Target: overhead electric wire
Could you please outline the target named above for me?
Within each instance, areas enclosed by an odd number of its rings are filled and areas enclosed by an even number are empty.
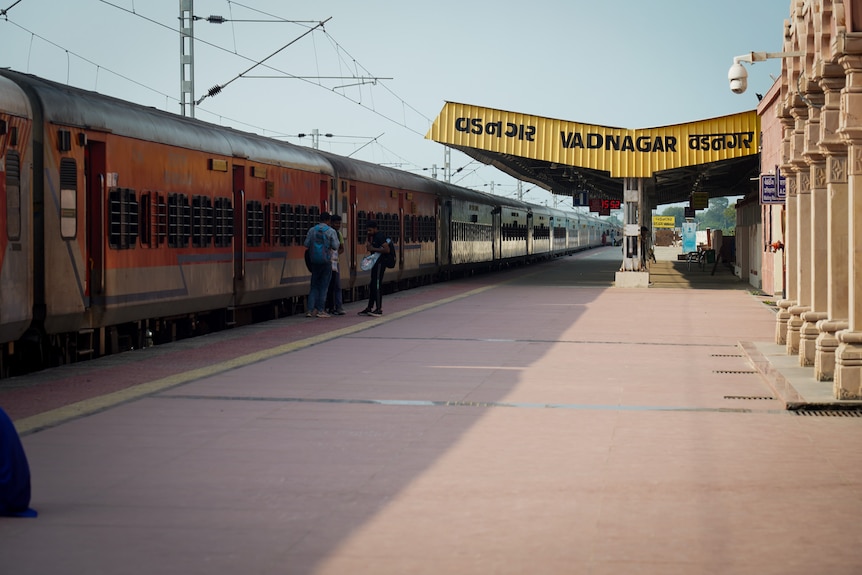
[[[13,4],[8,7],[8,8],[0,10],[0,16],[6,16],[9,10],[10,10],[22,1],[23,0],[16,0]]]
[[[323,24],[332,18],[322,21],[286,20],[274,15],[261,11],[238,2],[228,1],[229,6],[236,5],[272,18],[279,22],[316,24],[299,37],[261,61],[257,61],[238,52],[227,49],[207,41],[196,38],[194,40],[221,51],[229,53],[253,63],[247,70],[220,87],[214,86],[211,90],[218,88],[217,92],[240,77],[249,77],[243,75],[258,66],[282,74],[285,79],[297,79],[323,88],[353,103],[386,120],[394,123],[417,135],[424,136],[424,131],[419,131],[407,125],[406,117],[400,121],[374,108],[373,95],[371,105],[365,104],[360,98],[356,99],[339,90],[348,86],[340,86],[329,88],[320,83],[320,79],[329,79],[325,76],[316,76],[317,82],[281,70],[264,62],[319,27],[335,49],[337,53],[346,55],[354,70],[363,70],[370,76],[354,75],[360,82],[349,86],[367,84],[380,85],[390,94],[401,103],[403,109],[410,109],[430,125],[431,120],[400,97],[383,82],[378,80],[389,80],[393,78],[376,78],[346,50],[323,28]],[[63,51],[68,55],[72,55],[94,66],[97,70],[102,69],[137,86],[142,87],[173,102],[179,102],[179,99],[96,63],[88,58],[69,50],[26,28],[10,20],[6,17],[6,21],[37,38]],[[136,12],[134,7],[130,10],[107,0],[98,0],[102,3],[140,18],[176,34],[176,29]],[[264,133],[268,132],[281,137],[290,137],[290,135],[253,125],[218,114],[202,108],[197,108],[203,112],[208,113],[220,119],[250,127]],[[383,134],[366,142],[363,147],[373,142],[393,155],[398,156],[377,141]],[[17,0],[7,8],[0,11],[0,16],[6,16],[8,11],[23,1]],[[337,60],[347,63],[340,55]],[[224,19],[233,22],[246,20]]]
[[[136,85],[147,89],[160,95],[170,98],[172,97],[145,84],[136,81],[124,75],[104,67],[81,55],[71,51],[24,27],[8,19],[6,21],[10,24],[17,27],[27,33],[63,51],[68,55],[70,54],[92,65],[97,69],[103,69],[119,77]]]
[[[212,96],[218,93],[225,87],[256,67],[261,65],[267,60],[271,58],[286,48],[292,45],[319,27],[323,27],[326,22],[331,19],[331,17],[326,20],[320,22],[315,26],[311,28],[290,42],[286,44],[262,60],[256,62],[250,67],[233,78],[224,84],[214,86],[208,93],[200,98],[195,104],[199,104],[207,97]]]
[[[377,115],[418,135],[424,136],[424,131],[420,132],[401,122],[378,111],[374,108],[370,107],[339,92],[334,89],[327,90],[354,103]],[[106,0],[98,0],[101,2],[117,9],[142,18],[152,23],[176,33],[175,29],[164,24]],[[260,64],[260,66],[282,74],[288,79],[295,79],[323,87],[321,84],[312,82],[302,77],[297,76],[267,64]],[[254,59],[229,50],[207,41],[195,38],[195,42],[200,42],[215,49],[235,55],[250,62],[256,62]],[[430,123],[430,120],[407,103],[395,93],[387,88],[385,89],[396,98]],[[323,32],[330,41],[341,50],[348,54],[327,31],[323,28]],[[268,13],[253,9],[234,1],[233,3],[248,9],[257,11],[270,17]],[[363,69],[367,70],[363,65]]]

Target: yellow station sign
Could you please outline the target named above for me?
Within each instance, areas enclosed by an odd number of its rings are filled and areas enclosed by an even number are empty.
[[[672,229],[675,228],[675,216],[652,216],[652,222],[653,228],[668,228]]]
[[[447,102],[425,137],[444,144],[473,148],[510,155],[609,172],[612,177],[651,177],[654,172],[758,154],[760,126],[756,110],[694,122],[653,128],[637,129],[614,128],[540,117],[458,103]]]

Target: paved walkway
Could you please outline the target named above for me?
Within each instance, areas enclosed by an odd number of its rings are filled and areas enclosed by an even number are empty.
[[[539,265],[386,296],[383,318],[348,316],[326,319],[290,318],[0,383],[0,402],[18,425],[32,467],[34,519],[0,519],[0,573],[25,574],[423,574],[857,574],[862,572],[862,467],[856,451],[862,437],[862,418],[799,415],[789,410],[743,352],[740,342],[771,342],[776,317],[769,304],[728,273],[699,287],[611,288],[619,249],[606,247]]]

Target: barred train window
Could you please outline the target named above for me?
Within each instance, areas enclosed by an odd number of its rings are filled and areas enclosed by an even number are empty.
[[[303,245],[307,231],[312,226],[306,225],[308,220],[308,211],[306,206],[299,205],[295,207],[294,218],[293,236],[295,245]]]
[[[7,238],[12,241],[20,240],[21,232],[20,183],[20,160],[18,152],[14,151],[8,151],[6,157],[5,175],[6,193]]]
[[[247,202],[247,232],[246,236],[247,246],[256,247],[262,245],[263,233],[263,226],[264,220],[261,202],[254,200]]]
[[[293,244],[293,207],[289,204],[282,204],[278,214],[278,236],[282,246],[288,246]]]
[[[212,243],[214,232],[214,212],[211,199],[207,196],[197,195],[192,198],[192,245],[195,247],[209,247]]]
[[[188,247],[189,241],[191,234],[191,211],[188,200],[188,196],[184,194],[170,194],[168,198],[168,245],[171,247],[181,248]]]
[[[215,198],[215,215],[214,219],[215,227],[215,247],[230,247],[234,231],[233,228],[233,210],[230,198],[223,197]]]
[[[134,190],[126,188],[111,188],[108,193],[109,205],[109,246],[114,249],[130,249],[136,247],[136,240],[138,235],[139,217],[139,207]]]
[[[60,165],[60,231],[62,239],[72,239],[76,237],[77,229],[77,166],[75,160],[70,158],[62,158]]]
[[[164,194],[157,192],[145,192],[141,194],[139,204],[139,232],[141,245],[153,248],[157,247],[165,242],[167,237],[167,207]]]
[[[357,228],[355,232],[356,234],[357,243],[364,246],[366,239],[366,231],[367,222],[369,219],[368,214],[364,211],[359,211],[357,215]]]

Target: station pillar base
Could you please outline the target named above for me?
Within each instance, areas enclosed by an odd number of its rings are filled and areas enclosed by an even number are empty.
[[[616,271],[615,287],[636,288],[645,288],[649,287],[649,272],[627,271]]]

